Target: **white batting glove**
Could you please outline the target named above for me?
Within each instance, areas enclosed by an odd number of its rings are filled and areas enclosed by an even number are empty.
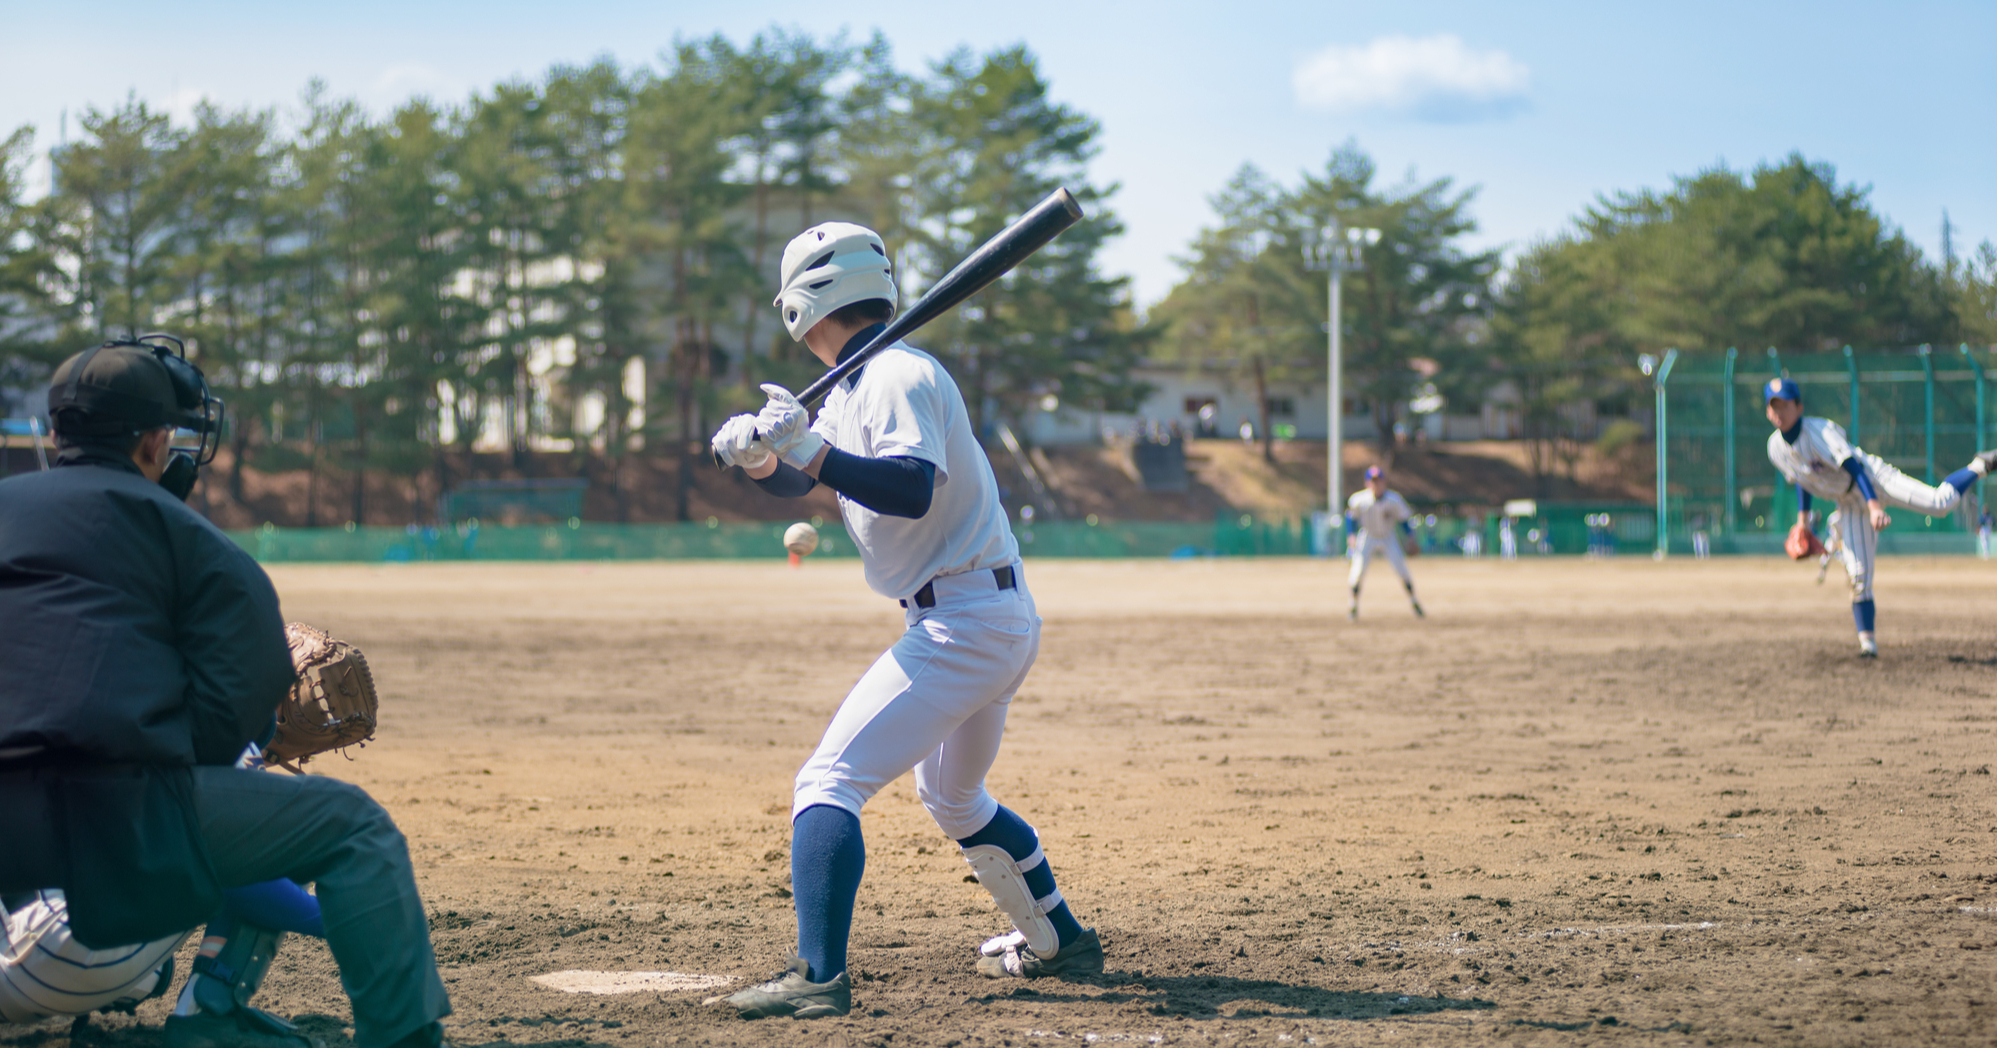
[[[764,442],[786,464],[803,470],[825,445],[823,438],[811,431],[808,414],[796,397],[783,387],[773,384],[763,384],[761,388],[770,399],[755,420]]]
[[[769,461],[771,451],[757,436],[758,421],[756,416],[741,414],[728,419],[714,435],[711,444],[714,453],[725,465],[749,468],[759,468]]]

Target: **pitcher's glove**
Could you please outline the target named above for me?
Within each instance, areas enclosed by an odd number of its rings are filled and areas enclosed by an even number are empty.
[[[1419,541],[1410,535],[1405,535],[1400,538],[1400,542],[1404,555],[1409,558],[1418,558],[1421,554],[1421,547]]]
[[[276,734],[264,751],[266,760],[295,772],[314,755],[363,743],[374,735],[378,711],[378,696],[364,656],[354,645],[334,639],[319,629],[300,623],[289,623],[285,631],[298,679],[276,713]]]
[[[1822,555],[1826,551],[1823,544],[1806,523],[1799,520],[1792,528],[1785,541],[1784,548],[1793,559],[1799,561]]]

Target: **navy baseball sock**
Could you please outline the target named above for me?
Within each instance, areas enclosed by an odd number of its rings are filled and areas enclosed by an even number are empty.
[[[1872,632],[1874,628],[1875,602],[1871,599],[1853,603],[1852,608],[1854,618],[1858,632]]]
[[[812,805],[794,819],[791,850],[792,886],[798,923],[798,952],[810,967],[809,980],[820,983],[830,981],[846,970],[848,942],[856,897],[865,866],[865,849],[859,818],[843,809],[827,805]]]
[[[992,820],[975,834],[957,841],[960,847],[965,848],[981,845],[994,845],[1004,849],[1016,862],[1026,860],[1040,846],[1037,832],[1017,815],[1001,805]],[[1049,920],[1055,930],[1059,944],[1063,948],[1083,931],[1064,900],[1048,913]],[[1043,861],[1030,870],[1023,871],[1028,889],[1036,899],[1044,899],[1056,890],[1050,861]]]
[[[1975,471],[1965,467],[1945,477],[1943,483],[1955,489],[1959,494],[1967,491],[1969,487],[1981,479]]]

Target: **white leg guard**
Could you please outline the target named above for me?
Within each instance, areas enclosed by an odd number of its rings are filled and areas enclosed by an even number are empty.
[[[1045,862],[1044,853],[1037,847],[1024,863],[1016,862],[1004,848],[986,844],[963,848],[963,854],[979,881],[990,893],[1001,911],[1007,915],[1035,953],[1043,957],[1052,956],[1059,948],[1058,939],[1047,913],[1063,902],[1058,889],[1045,899],[1035,899],[1025,881],[1024,872]]]

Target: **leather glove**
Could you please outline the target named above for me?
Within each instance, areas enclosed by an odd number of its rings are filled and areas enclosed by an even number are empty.
[[[712,439],[711,445],[714,455],[725,465],[758,469],[768,461],[771,451],[757,436],[758,421],[757,416],[742,414],[730,418],[721,426]]]
[[[755,420],[764,442],[785,464],[803,470],[825,445],[824,439],[811,431],[808,414],[802,404],[787,390],[775,384],[764,384],[760,387],[770,399]]]
[[[1784,544],[1785,551],[1795,560],[1801,561],[1815,556],[1820,556],[1825,552],[1825,548],[1819,539],[1805,523],[1799,521],[1793,526]]]

